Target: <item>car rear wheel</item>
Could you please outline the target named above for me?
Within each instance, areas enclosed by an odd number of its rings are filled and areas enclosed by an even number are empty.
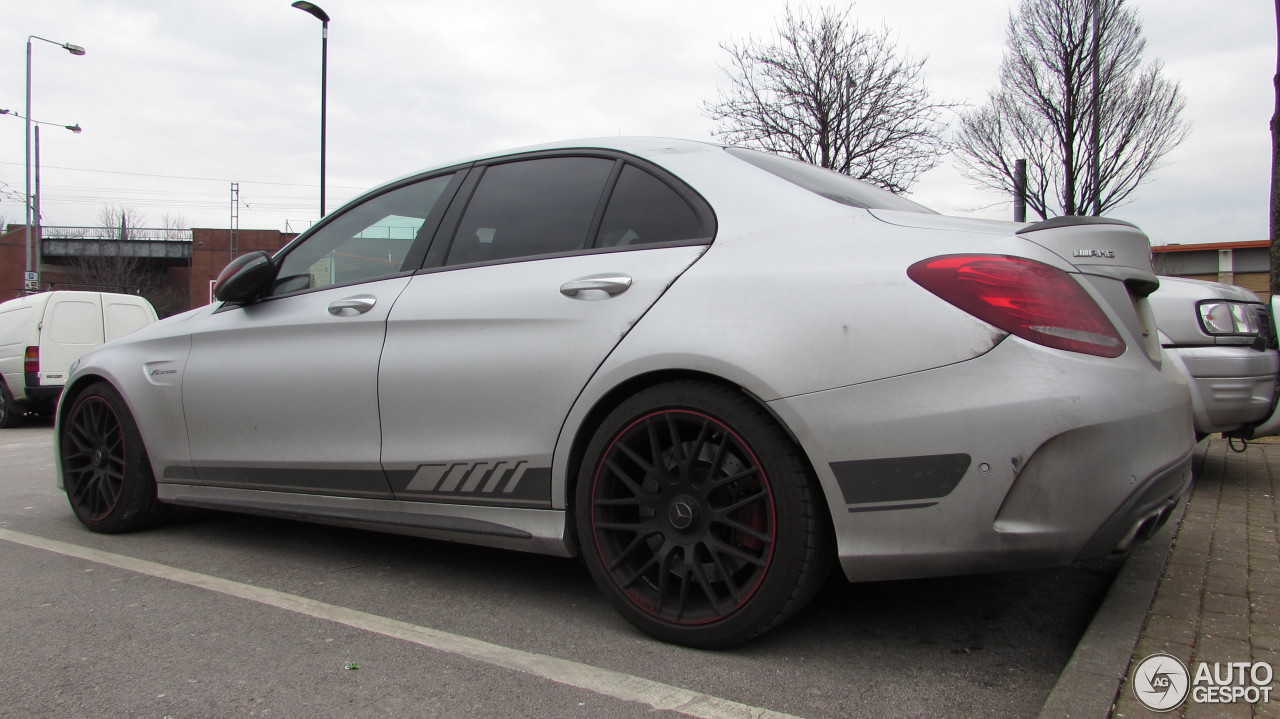
[[[664,640],[704,648],[722,647],[748,640],[791,616],[813,596],[827,575],[831,554],[825,510],[815,482],[797,447],[767,413],[743,393],[714,384],[689,381],[654,386],[626,400],[607,417],[588,446],[575,495],[575,516],[584,558],[598,585],[621,614],[642,630]]]
[[[102,533],[114,533],[142,529],[155,524],[164,516],[167,507],[156,499],[156,487],[149,459],[136,424],[119,393],[105,382],[90,387],[75,399],[61,429],[60,445],[63,479],[70,504],[78,519],[90,530]]]
[[[17,406],[16,402],[5,383],[0,380],[0,428],[11,428],[19,425],[23,415],[23,410]]]

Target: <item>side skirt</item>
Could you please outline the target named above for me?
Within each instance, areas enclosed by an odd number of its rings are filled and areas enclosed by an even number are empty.
[[[565,540],[566,518],[562,510],[476,506],[359,498],[201,486],[162,482],[157,485],[158,500],[174,504],[301,520],[543,554],[568,557],[577,554]]]

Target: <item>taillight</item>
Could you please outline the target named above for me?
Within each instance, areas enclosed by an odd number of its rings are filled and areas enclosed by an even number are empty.
[[[948,255],[921,261],[908,268],[907,275],[930,292],[991,325],[1022,338],[1048,347],[1105,357],[1118,357],[1125,351],[1125,343],[1099,306],[1068,273],[1049,265],[1025,258],[997,255]]]
[[[39,350],[38,346],[29,346],[25,348],[24,361],[24,373],[39,373]]]

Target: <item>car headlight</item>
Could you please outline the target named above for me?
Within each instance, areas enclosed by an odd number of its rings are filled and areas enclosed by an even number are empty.
[[[1260,331],[1257,313],[1252,305],[1238,302],[1211,301],[1200,303],[1199,308],[1202,326],[1209,335],[1258,335]]]

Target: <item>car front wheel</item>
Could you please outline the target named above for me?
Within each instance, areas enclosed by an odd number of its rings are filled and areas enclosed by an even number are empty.
[[[743,642],[780,623],[800,609],[819,588],[829,569],[831,552],[824,507],[812,474],[793,442],[761,407],[741,392],[710,383],[688,381],[653,386],[624,401],[603,422],[587,449],[576,491],[575,518],[584,558],[596,581],[613,605],[638,628],[665,641],[713,649]]]
[[[157,500],[155,482],[150,463],[138,429],[123,399],[115,389],[106,383],[98,383],[91,386],[74,400],[61,428],[60,445],[63,479],[70,504],[78,519],[90,530],[102,533],[116,533],[146,528],[158,522],[165,514],[166,506]]]

